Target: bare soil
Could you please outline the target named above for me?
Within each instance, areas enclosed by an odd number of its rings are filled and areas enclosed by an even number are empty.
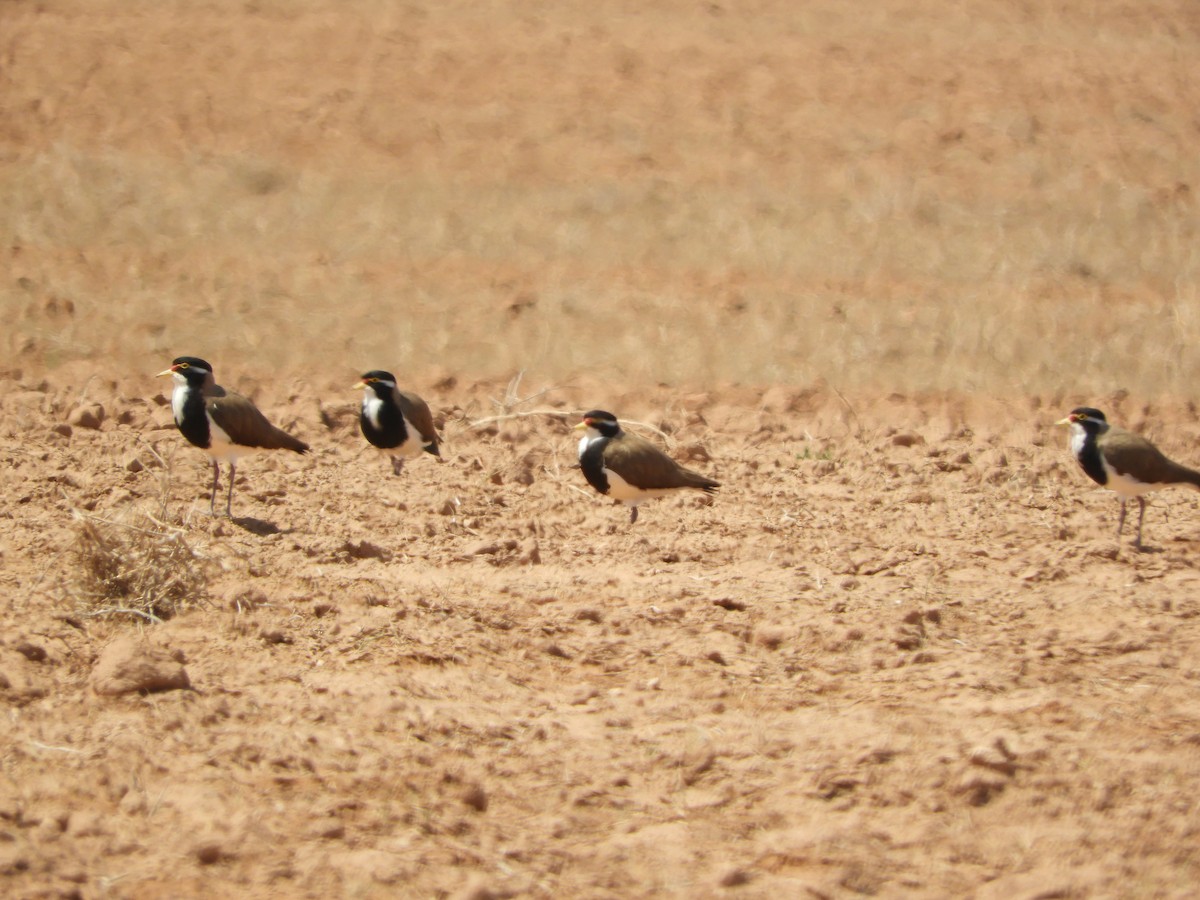
[[[573,465],[572,409],[471,427],[503,384],[438,390],[447,461],[414,460],[401,477],[357,435],[353,396],[337,400],[339,384],[296,385],[295,395],[259,397],[275,417],[314,445],[312,459],[249,458],[239,471],[233,521],[208,517],[208,461],[175,434],[165,397],[142,380],[96,380],[78,377],[4,380],[4,644],[0,669],[10,712],[4,760],[3,871],[10,895],[470,896],[844,896],[1187,896],[1197,877],[1193,784],[1200,768],[1197,710],[1200,506],[1187,492],[1153,498],[1143,553],[1114,538],[1116,498],[1088,488],[1049,425],[1057,413],[1028,400],[1006,404],[942,397],[845,398],[821,391],[606,394],[669,434],[676,453],[724,482],[718,499],[668,498],[646,506],[638,524],[590,491]],[[79,516],[115,529],[129,508],[159,509],[164,502],[210,575],[200,606],[155,626],[124,616],[89,618],[78,600]],[[112,698],[95,695],[88,680],[101,649],[126,634],[181,654],[193,689]],[[1163,445],[1179,452],[1200,438],[1200,422],[1177,407],[1147,414],[1188,419]],[[60,435],[84,387],[104,422]]]

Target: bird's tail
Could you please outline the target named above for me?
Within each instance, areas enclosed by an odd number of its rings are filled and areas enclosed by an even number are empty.
[[[310,449],[309,445],[284,431],[277,429],[276,438],[278,442],[278,449],[287,449],[302,454],[308,453]]]
[[[1180,481],[1189,485],[1200,491],[1200,472],[1181,465],[1176,464]]]

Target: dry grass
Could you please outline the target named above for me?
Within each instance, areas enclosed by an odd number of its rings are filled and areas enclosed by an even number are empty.
[[[209,560],[191,545],[196,531],[171,511],[172,460],[161,457],[150,444],[141,444],[155,460],[157,476],[153,511],[142,507],[130,507],[113,519],[73,509],[76,528],[66,591],[78,614],[87,617],[128,617],[157,624],[208,602]]]
[[[0,173],[0,245],[15,248],[0,303],[15,327],[6,339],[11,357],[50,367],[81,355],[135,368],[182,351],[285,368],[356,371],[378,364],[401,371],[504,378],[521,369],[557,383],[583,372],[616,382],[828,383],[844,388],[1185,392],[1200,378],[1200,245],[1193,193],[1200,181],[1194,122],[1200,91],[1190,73],[1198,42],[1194,12],[1173,1],[1133,6],[981,3],[954,9],[920,0],[893,0],[864,15],[839,5],[767,3],[733,11],[668,1],[603,15],[584,4],[560,4],[532,19],[506,3],[428,6],[418,18],[380,4],[278,6],[181,5],[175,17],[112,16],[67,1],[57,6],[86,23],[84,45],[34,55],[55,34],[47,19],[11,13],[20,36],[11,131]],[[112,43],[131,60],[171,53],[174,80],[145,81],[127,64],[85,68]]]
[[[166,524],[146,512],[133,513],[126,521],[106,519],[76,512],[77,530],[71,570],[73,581],[70,592],[79,613],[87,617],[114,617],[127,616],[150,622],[160,622],[207,602],[207,563],[188,542],[188,530]]]

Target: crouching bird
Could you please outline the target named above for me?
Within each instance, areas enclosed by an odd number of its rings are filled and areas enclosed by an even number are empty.
[[[579,443],[578,455],[581,469],[589,484],[600,493],[625,503],[631,509],[630,524],[637,521],[638,505],[648,499],[665,496],[685,488],[697,489],[712,494],[720,487],[719,483],[681,465],[656,446],[641,437],[624,431],[613,413],[601,410],[593,410],[585,413],[582,419],[574,428],[585,432]]]
[[[439,443],[431,412],[425,401],[414,393],[399,389],[394,375],[384,370],[373,370],[363,374],[355,387],[364,387],[360,416],[360,428],[368,443],[390,453],[394,475],[401,474],[405,459],[419,456],[424,452],[440,458]]]
[[[1095,408],[1077,407],[1055,424],[1070,426],[1070,449],[1085,473],[1096,483],[1117,493],[1122,498],[1117,533],[1119,539],[1125,520],[1127,498],[1136,497],[1139,504],[1139,517],[1134,547],[1141,549],[1142,528],[1145,506],[1144,494],[1177,485],[1200,489],[1200,473],[1171,460],[1146,438],[1108,423],[1104,413]]]
[[[190,443],[205,450],[212,459],[213,480],[210,498],[210,510],[215,516],[215,499],[219,481],[219,461],[225,460],[229,465],[226,515],[232,518],[231,505],[237,458],[264,450],[287,449],[301,454],[309,452],[308,445],[270,423],[248,398],[222,387],[215,382],[212,365],[197,357],[180,357],[157,376],[172,375],[175,383],[171,403],[176,425]]]

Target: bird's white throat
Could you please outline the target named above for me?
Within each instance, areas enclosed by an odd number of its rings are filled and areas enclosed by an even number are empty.
[[[1073,421],[1070,425],[1070,434],[1069,443],[1070,449],[1074,455],[1079,456],[1083,451],[1087,438],[1087,431],[1082,425]]]
[[[383,407],[383,400],[376,395],[373,391],[367,390],[364,395],[362,407],[362,412],[375,429],[380,429],[380,413]]]
[[[588,428],[580,440],[578,447],[578,456],[581,458],[592,441],[599,439],[603,436],[595,428]]]
[[[187,381],[178,373],[172,373],[175,384],[171,397],[171,403],[174,419],[177,424],[182,421],[183,413],[188,391],[189,390]]]

